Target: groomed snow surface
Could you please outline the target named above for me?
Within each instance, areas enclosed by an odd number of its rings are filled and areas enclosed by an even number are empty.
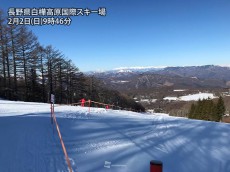
[[[88,114],[88,108],[55,105],[55,111],[61,132],[74,172],[149,172],[149,162],[152,160],[159,160],[163,162],[163,172],[230,172],[230,125],[219,123],[194,120],[190,120],[183,118],[176,118],[161,114],[150,115],[124,111],[119,111],[91,108],[91,112]],[[50,107],[48,104],[19,102],[0,100],[0,172],[68,172],[68,168],[65,159],[57,133],[56,129],[51,125],[50,116]]]

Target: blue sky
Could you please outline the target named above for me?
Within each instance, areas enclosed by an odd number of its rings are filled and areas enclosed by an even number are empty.
[[[39,42],[43,45],[51,45],[63,52],[66,56],[72,60],[81,71],[102,70],[107,70],[119,67],[136,66],[182,66],[211,64],[226,65],[230,65],[230,0],[64,0],[0,0],[1,5],[0,7],[6,11],[9,7],[64,7],[68,7],[97,9],[99,7],[106,7],[107,11],[107,17],[102,17],[95,14],[88,17],[73,17],[72,22],[70,26],[36,26],[30,27],[34,33],[38,36]]]

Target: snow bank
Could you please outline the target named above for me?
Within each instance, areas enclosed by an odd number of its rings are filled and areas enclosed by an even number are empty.
[[[184,96],[181,96],[180,99],[184,101],[192,101],[193,100],[194,101],[198,101],[199,99],[203,100],[201,99],[210,99],[217,98],[211,93],[200,93],[196,94]]]
[[[163,99],[163,100],[174,101],[178,100],[178,98],[176,97],[166,97],[164,98]]]
[[[165,97],[164,100],[175,101],[198,101],[199,99],[203,100],[201,99],[212,99],[217,98],[211,93],[200,93],[196,94],[190,95],[178,97]]]

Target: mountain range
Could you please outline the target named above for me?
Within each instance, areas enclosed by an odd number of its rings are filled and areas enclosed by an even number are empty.
[[[174,89],[209,88],[226,88],[230,87],[230,67],[219,66],[213,65],[206,65],[202,66],[196,66],[174,67],[149,67],[143,68],[145,67],[118,68],[114,70],[101,72],[91,72],[87,74],[90,75],[102,81],[104,85],[110,88],[115,89],[122,92],[142,90],[148,91],[154,88],[170,88]]]

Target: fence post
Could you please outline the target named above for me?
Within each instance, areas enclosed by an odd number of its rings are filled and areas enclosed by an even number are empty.
[[[51,121],[51,124],[53,124],[53,108],[52,103],[50,103],[51,115],[50,114],[51,119],[50,117]]]
[[[51,106],[51,124],[53,124],[53,118],[54,108],[55,98],[54,94],[51,94],[50,100]]]
[[[90,112],[91,100],[89,100],[89,114]]]
[[[163,172],[163,163],[161,161],[153,160],[151,161],[150,162],[150,172]]]

